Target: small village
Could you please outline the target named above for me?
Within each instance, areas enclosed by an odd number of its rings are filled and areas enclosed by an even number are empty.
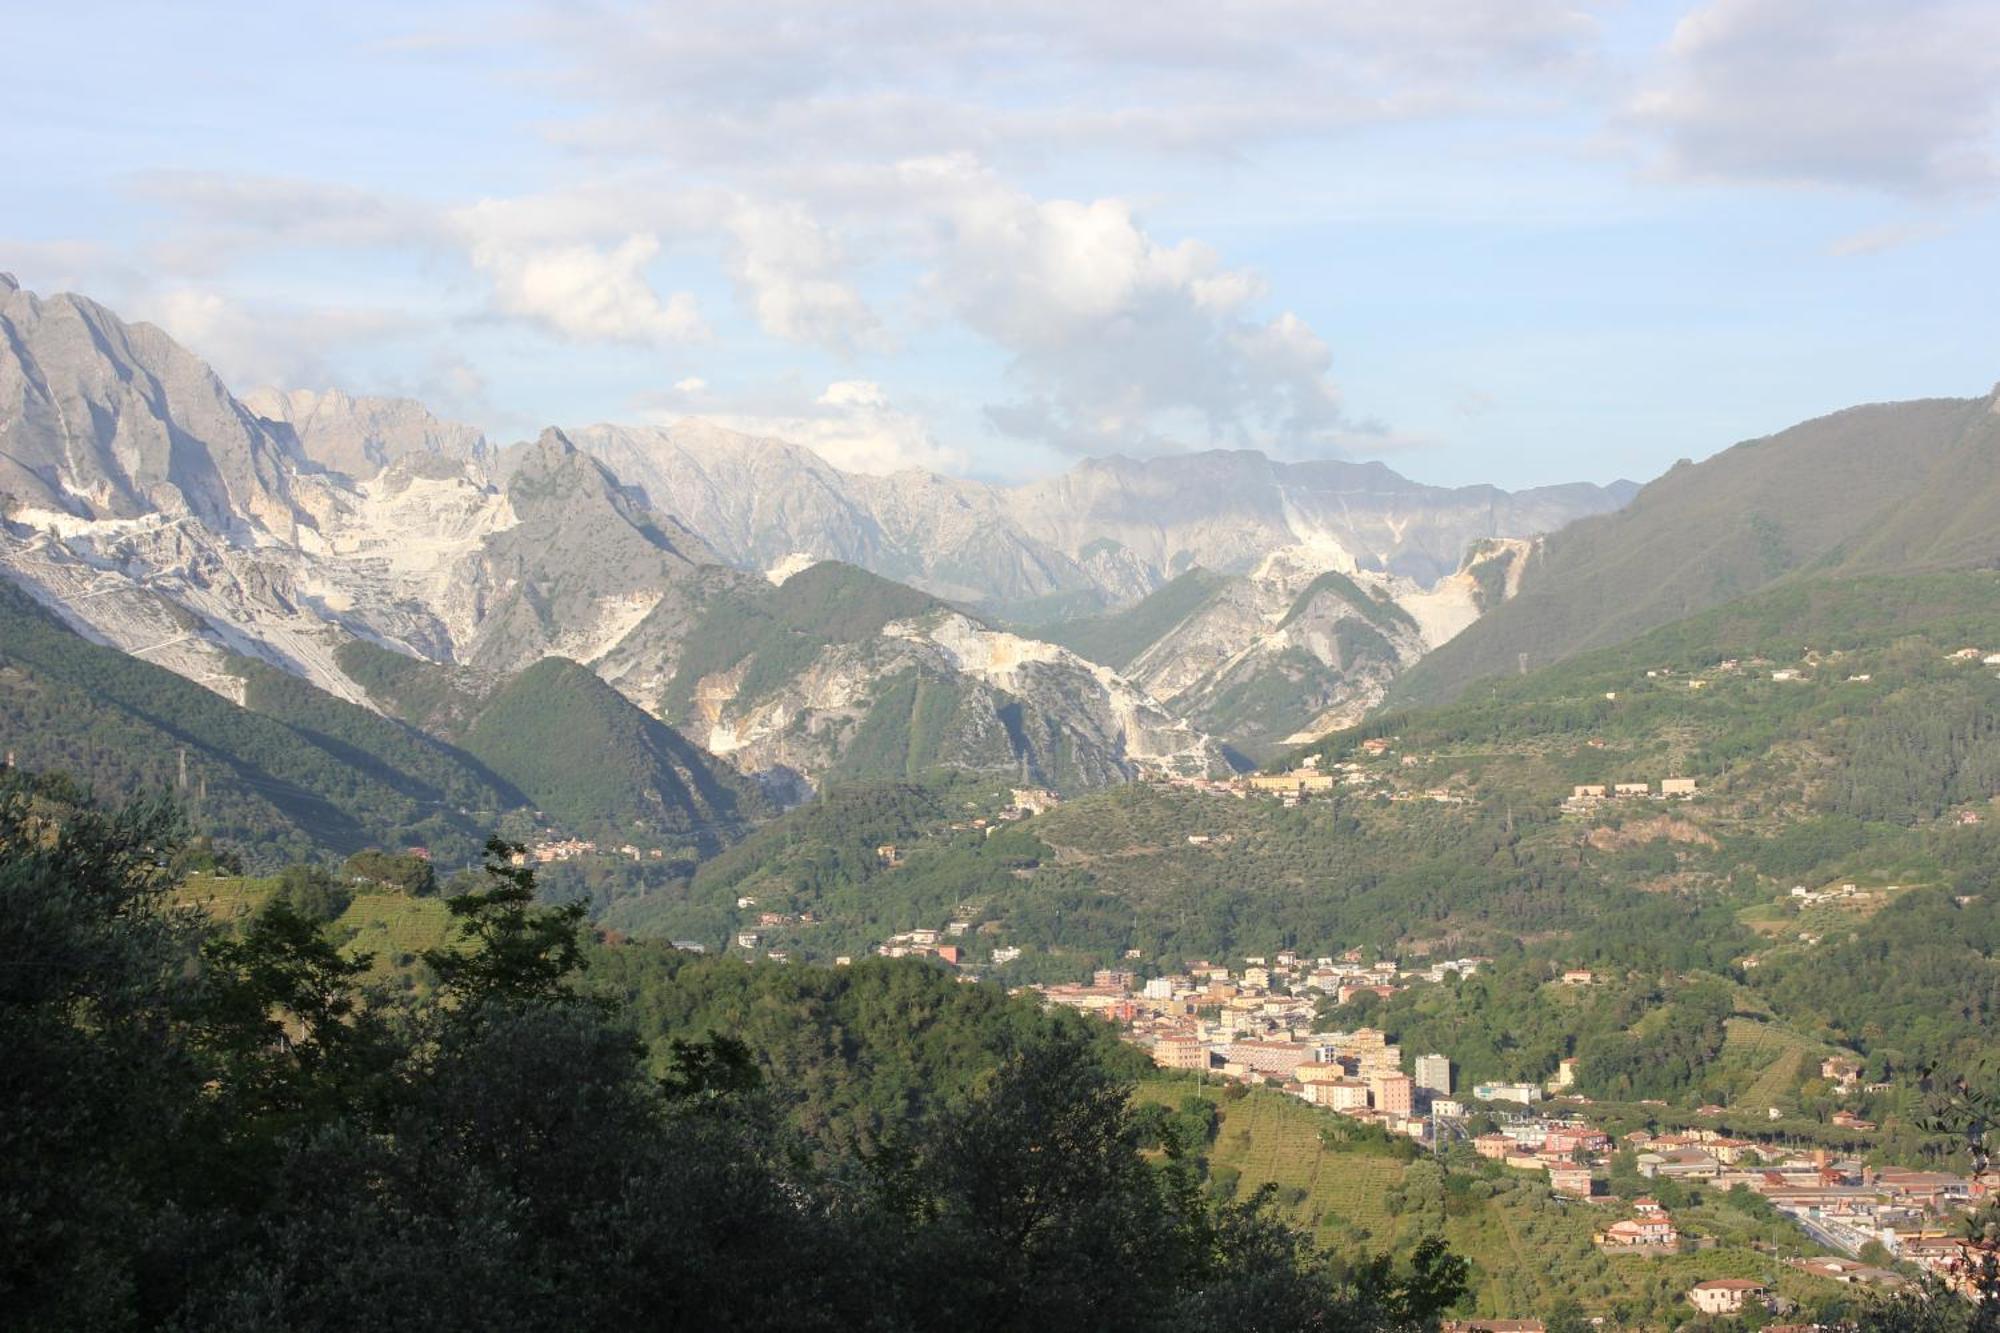
[[[1649,1195],[1620,1199],[1608,1187],[1613,1155],[1630,1150],[1641,1180],[1719,1190],[1748,1189],[1798,1225],[1806,1241],[1833,1254],[1791,1258],[1797,1270],[1845,1285],[1896,1286],[1903,1278],[1858,1256],[1868,1247],[1962,1286],[1968,1260],[1961,1220],[2000,1184],[1947,1172],[1873,1166],[1821,1149],[1782,1148],[1703,1128],[1656,1133],[1640,1128],[1616,1137],[1591,1122],[1588,1100],[1575,1093],[1576,1061],[1566,1058],[1546,1083],[1479,1083],[1461,1091],[1448,1053],[1406,1054],[1379,1030],[1319,1031],[1314,1020],[1323,996],[1342,1004],[1365,991],[1381,995],[1474,972],[1490,960],[1469,956],[1407,970],[1391,962],[1361,962],[1359,956],[1307,959],[1289,951],[1244,960],[1240,968],[1198,962],[1182,973],[1141,980],[1133,970],[1099,969],[1088,984],[1031,986],[1047,1004],[1076,1008],[1114,1023],[1161,1068],[1274,1090],[1441,1153],[1460,1143],[1504,1169],[1541,1177],[1554,1197],[1605,1211],[1593,1239],[1603,1253],[1644,1258],[1680,1254],[1710,1243],[1684,1233],[1668,1208]],[[1776,1302],[1768,1284],[1730,1277],[1694,1284],[1685,1298],[1703,1313],[1732,1314]],[[1860,1088],[1858,1064],[1836,1056],[1825,1061],[1821,1074],[1843,1092]],[[1533,1330],[1539,1322],[1464,1321],[1446,1328]],[[1593,984],[1591,972],[1574,968],[1559,979],[1568,986]],[[1844,1112],[1834,1122],[1846,1128],[1874,1127]],[[1470,1121],[1493,1127],[1473,1133]]]

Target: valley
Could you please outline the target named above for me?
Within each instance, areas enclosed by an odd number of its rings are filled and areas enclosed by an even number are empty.
[[[57,805],[160,796],[180,824],[173,896],[223,939],[251,939],[293,916],[351,972],[359,1006],[432,1004],[451,984],[456,915],[498,874],[579,939],[571,970],[633,1012],[654,1070],[673,1069],[702,1022],[734,1038],[811,1155],[830,1163],[932,1125],[897,1098],[966,1099],[1017,1033],[1064,1023],[1126,1087],[1144,1151],[1187,1169],[1185,1207],[1270,1209],[1345,1271],[1426,1264],[1440,1241],[1470,1265],[1455,1314],[1667,1321],[1707,1283],[1834,1315],[1964,1257],[1940,1239],[1985,1188],[1966,1149],[1932,1120],[1932,1071],[1981,1069],[2000,998],[2000,586],[1978,534],[1922,536],[1983,455],[1995,413],[1985,400],[1858,409],[1676,469],[1646,488],[1426,489],[1372,464],[1281,464],[1237,450],[1136,465],[1108,458],[1023,486],[841,472],[803,448],[702,423],[555,430],[503,448],[410,402],[301,391],[233,396],[191,354],[79,297],[36,298],[10,285],[0,536],[0,732],[11,782],[62,772],[89,785],[34,797]],[[974,1006],[976,1040],[925,1054],[921,1071],[854,1073],[813,1045],[873,986]],[[751,1003],[770,990],[814,995],[802,1027]],[[1886,438],[1909,457],[1891,486],[1874,451]],[[1854,487],[1877,498],[1868,515],[1835,509]]]

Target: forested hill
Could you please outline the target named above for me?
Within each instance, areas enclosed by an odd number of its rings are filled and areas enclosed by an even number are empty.
[[[1446,707],[1391,714],[1313,747],[1339,786],[1289,809],[1277,799],[1147,784],[1083,796],[1010,824],[1004,786],[912,784],[839,787],[705,866],[687,888],[620,905],[618,925],[726,946],[747,929],[759,949],[819,960],[864,953],[898,933],[964,923],[952,942],[968,967],[1012,980],[1077,980],[1101,965],[1156,970],[1293,949],[1312,957],[1358,948],[1408,960],[1482,954],[1495,960],[1479,1001],[1419,1013],[1422,987],[1381,1013],[1344,1016],[1424,1037],[1458,1030],[1468,1069],[1493,1078],[1547,1079],[1561,1056],[1585,1053],[1593,1093],[1672,1097],[1691,1108],[1708,1094],[1758,1094],[1799,1114],[1818,1106],[1813,1052],[1855,1055],[1903,1091],[1924,1064],[1979,1056],[2000,1013],[1999,917],[1991,886],[2000,876],[2000,681],[1981,658],[2000,649],[2000,574],[1792,583],[1555,667],[1488,685]],[[1685,1025],[1675,1063],[1638,1078],[1632,1058],[1656,1032],[1637,1023]],[[1603,1006],[1582,1006],[1548,981],[1573,966],[1604,976]],[[1574,787],[1643,782],[1647,795],[1572,803]],[[1665,777],[1692,780],[1694,797],[1662,799]]]
[[[524,803],[519,792],[472,757],[413,729],[327,695],[302,681],[242,658],[233,665],[246,679],[247,708],[146,661],[82,639],[12,585],[0,581],[0,745],[23,768],[65,772],[94,785],[105,798],[175,792],[198,830],[272,863],[373,846],[433,845],[442,856],[467,857],[502,813]]]
[[[1683,463],[1642,489],[1629,506],[1615,513],[1581,520],[1549,536],[1517,595],[1401,676],[1392,691],[1391,704],[1447,700],[1475,680],[1542,665],[1611,644],[1785,579],[1826,573],[1878,575],[1991,566],[2000,553],[2000,396],[1983,399],[1943,399],[1856,407],[1736,446],[1698,464]]]
[[[10,1089],[0,1196],[0,1293],[10,1329],[352,1328],[441,1330],[870,1329],[1332,1330],[1423,1333],[1462,1295],[1466,1268],[1437,1240],[1401,1258],[1336,1268],[1260,1194],[1241,1201],[1202,1187],[1213,1114],[1198,1104],[1181,1114],[1134,1103],[1130,1057],[1103,1026],[905,961],[819,974],[586,942],[575,911],[535,906],[532,876],[501,866],[447,904],[450,934],[404,966],[404,992],[365,988],[370,960],[354,956],[301,896],[281,894],[242,919],[207,922],[177,903],[168,867],[180,860],[171,825],[144,808],[106,814],[75,803],[71,788],[0,773],[0,954],[47,964],[6,969],[0,1027]]]

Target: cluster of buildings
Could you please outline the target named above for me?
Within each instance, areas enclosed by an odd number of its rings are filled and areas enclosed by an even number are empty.
[[[524,850],[511,854],[510,861],[517,867],[531,864],[548,864],[596,854],[599,848],[595,841],[572,838],[543,838],[527,845]]]
[[[1296,770],[1280,773],[1257,773],[1227,778],[1177,776],[1162,778],[1163,785],[1244,799],[1254,796],[1277,797],[1285,807],[1295,807],[1311,797],[1345,788],[1384,796],[1393,801],[1428,801],[1445,804],[1466,804],[1470,797],[1441,786],[1420,790],[1398,780],[1394,772],[1365,761],[1384,759],[1392,754],[1390,738],[1369,738],[1357,746],[1361,759],[1327,763],[1317,755],[1306,756]],[[1414,767],[1422,761],[1415,755],[1394,756],[1396,767]]]
[[[1462,1109],[1450,1101],[1453,1073],[1448,1058],[1436,1054],[1418,1056],[1407,1073],[1401,1050],[1374,1029],[1330,1033],[1314,1031],[1317,1008],[1323,996],[1344,1003],[1360,993],[1391,995],[1408,986],[1476,972],[1488,959],[1463,958],[1406,968],[1393,962],[1363,962],[1359,954],[1307,959],[1287,950],[1269,958],[1248,958],[1241,969],[1197,962],[1184,973],[1140,981],[1132,971],[1100,969],[1089,984],[1036,986],[1044,1001],[1095,1012],[1119,1024],[1126,1038],[1148,1049],[1157,1065],[1278,1088],[1311,1103],[1421,1139],[1426,1134],[1427,1114],[1459,1115]]]
[[[564,837],[546,836],[524,846],[524,850],[510,855],[513,866],[542,865],[598,855],[603,849],[593,840]],[[665,851],[660,848],[642,848],[635,844],[628,843],[604,852],[635,861],[665,859]],[[429,859],[428,851],[422,851],[424,859]]]
[[[1564,810],[1580,812],[1590,810],[1608,800],[1647,799],[1689,799],[1699,794],[1697,779],[1671,777],[1654,780],[1585,784],[1573,786],[1572,794],[1562,802]]]
[[[1838,886],[1815,890],[1809,889],[1802,885],[1791,886],[1788,898],[1803,907],[1832,903],[1871,899],[1879,895],[1876,891],[1859,889],[1855,883],[1845,883]],[[1880,895],[1894,893],[1900,886],[1891,885],[1880,891]]]

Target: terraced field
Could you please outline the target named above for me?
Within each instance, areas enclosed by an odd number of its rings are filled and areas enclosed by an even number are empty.
[[[1816,1048],[1803,1038],[1780,1027],[1749,1019],[1733,1018],[1728,1021],[1723,1052],[1724,1060],[1748,1071],[1757,1071],[1754,1079],[1736,1099],[1740,1104],[1752,1107],[1768,1106],[1795,1095]]]
[[[1391,1248],[1397,1223],[1385,1204],[1385,1195],[1402,1182],[1404,1163],[1363,1146],[1350,1151],[1330,1151],[1320,1143],[1320,1129],[1341,1124],[1339,1118],[1280,1093],[1258,1090],[1238,1100],[1220,1099],[1221,1125],[1210,1155],[1212,1168],[1230,1168],[1240,1173],[1238,1197],[1245,1197],[1267,1183],[1278,1186],[1280,1211],[1295,1224],[1310,1230],[1321,1246],[1351,1252],[1362,1249],[1377,1252]],[[1150,1082],[1141,1086],[1139,1098],[1176,1105],[1194,1089],[1182,1082]]]

